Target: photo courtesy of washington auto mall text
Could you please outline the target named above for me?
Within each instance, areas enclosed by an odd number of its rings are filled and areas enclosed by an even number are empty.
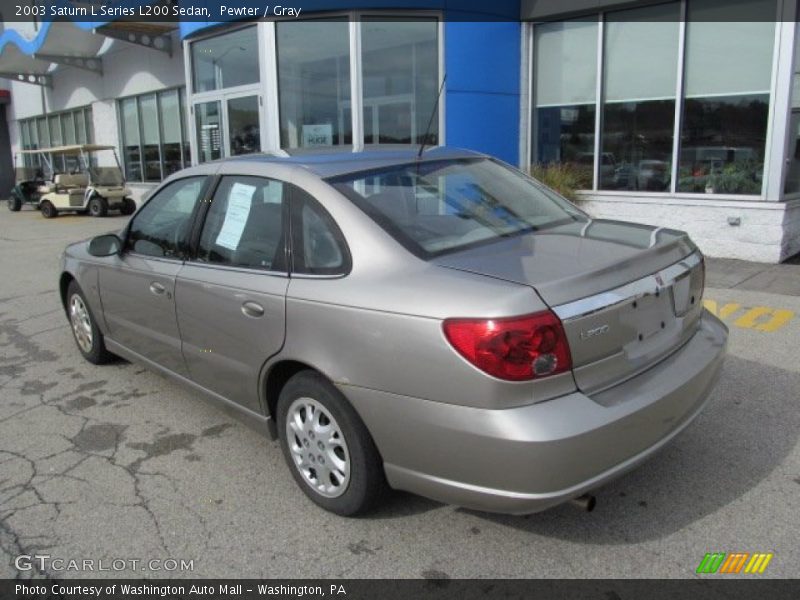
[[[222,583],[210,581],[188,584],[178,582],[160,583],[133,582],[103,583],[88,585],[77,583],[15,583],[13,590],[17,598],[162,598],[241,598],[285,597],[300,598],[347,597],[346,585],[339,583],[320,585],[299,585],[276,583]]]

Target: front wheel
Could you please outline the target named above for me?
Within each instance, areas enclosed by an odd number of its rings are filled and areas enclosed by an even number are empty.
[[[8,198],[7,203],[8,209],[13,212],[17,212],[21,210],[22,202],[20,198],[12,194],[12,196]]]
[[[356,412],[340,392],[320,374],[310,370],[298,373],[286,383],[278,398],[277,415],[283,453],[294,479],[307,496],[322,508],[342,516],[355,516],[371,509],[384,497],[388,489],[380,456],[368,431]]]
[[[40,203],[40,212],[44,218],[49,219],[56,217],[58,214],[58,212],[54,205],[48,200],[45,200]]]
[[[67,297],[67,310],[74,337],[79,350],[85,359],[94,364],[103,364],[112,360],[113,356],[105,347],[103,336],[98,327],[83,293],[74,279],[68,286]]]
[[[108,210],[108,206],[106,201],[104,198],[97,196],[93,196],[89,202],[88,206],[88,210],[89,214],[93,217],[106,217]]]
[[[136,210],[136,204],[134,200],[130,198],[124,198],[122,205],[120,209],[120,213],[127,216],[133,214]]]

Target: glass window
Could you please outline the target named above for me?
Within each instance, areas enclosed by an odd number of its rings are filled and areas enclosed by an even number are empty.
[[[278,67],[281,146],[290,148],[352,144],[352,133],[350,109],[349,23],[345,20],[314,20],[310,21],[282,21],[277,23],[277,61]]]
[[[292,271],[297,273],[314,274],[343,274],[348,270],[349,257],[343,235],[327,211],[311,196],[298,188],[293,188],[292,207]]]
[[[159,109],[161,128],[161,136],[163,167],[165,177],[180,170],[183,166],[182,153],[183,139],[182,128],[182,119],[180,101],[180,95],[178,90],[171,90],[159,94]]]
[[[46,119],[43,117],[36,119],[36,122],[40,147],[44,148],[51,146],[49,136],[48,125]]]
[[[438,118],[430,119],[435,108],[439,87],[438,64],[438,22],[434,19],[407,19],[389,20],[383,19],[366,19],[362,22],[361,35],[365,144],[386,143],[421,144],[430,120],[431,128],[426,143],[434,145],[438,143]]]
[[[688,5],[685,69],[685,95],[682,120],[678,190],[682,192],[752,194],[761,194],[770,94],[775,21],[763,21],[766,15],[775,15],[775,0],[741,0],[736,3],[738,18],[753,20],[726,21],[730,14],[730,0],[692,0]]]
[[[72,113],[65,113],[61,115],[61,125],[64,136],[64,141],[65,145],[74,145],[76,142],[75,128]]]
[[[197,93],[249,84],[258,83],[260,77],[257,29],[253,26],[210,38],[193,42],[191,46],[193,78],[193,90]]]
[[[259,101],[258,96],[249,96],[227,100],[230,149],[230,155],[239,155],[260,152],[261,148],[259,117]]]
[[[201,163],[218,159],[222,157],[222,143],[221,134],[222,130],[221,119],[221,110],[219,101],[214,101],[196,104],[194,108],[196,123],[196,127],[198,147],[198,159]]]
[[[120,109],[122,124],[122,135],[123,159],[125,166],[126,180],[142,181],[142,170],[140,146],[139,122],[136,98],[128,98],[120,102]]]
[[[20,121],[20,145],[23,151],[31,149],[29,133],[29,124],[25,121]],[[31,166],[33,162],[30,155],[22,155],[22,166]],[[15,165],[15,167],[19,165]]]
[[[181,128],[181,137],[183,149],[183,165],[188,166],[191,161],[191,154],[190,143],[188,134],[189,128],[185,107],[187,106],[185,89],[180,87],[179,94],[179,103],[181,114],[180,120]]]
[[[160,142],[158,110],[156,95],[151,94],[139,97],[139,106],[142,140],[141,144],[144,163],[144,181],[158,181],[162,180],[161,169]]]
[[[286,263],[283,229],[283,204],[285,185],[279,181],[256,177],[237,176],[223,178],[214,196],[203,227],[198,252],[198,261],[270,270],[284,270]]]
[[[76,136],[76,140],[78,144],[88,143],[86,133],[85,113],[82,109],[74,113]]]
[[[50,136],[50,140],[53,147],[60,146],[63,144],[62,137],[60,119],[57,115],[55,116],[49,116],[48,121]]]
[[[599,189],[619,189],[663,192],[670,190],[674,129],[675,96],[678,54],[680,3],[672,3],[652,7],[608,13],[604,29],[604,95],[602,141],[602,159],[599,172]]]
[[[174,181],[156,193],[140,210],[133,219],[126,240],[126,248],[136,253],[150,256],[172,258],[181,258],[185,256],[189,234],[191,229],[193,211],[204,189],[206,181],[206,177],[191,177]]]
[[[93,120],[92,112],[91,108],[87,108],[83,110],[84,114],[84,119],[86,124],[87,132],[87,143],[94,143],[95,141],[94,135]]]
[[[184,97],[179,89],[172,89],[121,100],[119,104],[121,121],[123,156],[126,172],[126,178],[130,181],[159,181],[184,167],[187,163],[189,154],[185,148],[184,115],[181,99]]]
[[[532,151],[535,162],[544,164],[555,163],[570,163],[576,165],[583,188],[592,188],[593,175],[596,103],[598,24],[596,20],[588,21],[577,20],[537,25],[534,30],[534,71],[533,75],[534,95],[534,107]],[[605,164],[606,169],[614,167]]]
[[[332,184],[409,250],[425,259],[444,253],[533,232],[586,221],[585,217],[563,199],[517,172],[488,159],[432,161],[392,167],[379,171],[351,174],[329,180]]]

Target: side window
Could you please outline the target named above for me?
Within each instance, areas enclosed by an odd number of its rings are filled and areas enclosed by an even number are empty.
[[[284,196],[288,186],[280,181],[257,177],[241,176],[228,176],[223,178],[215,193],[202,230],[197,257],[199,261],[233,266],[283,271],[286,267],[285,244],[283,221]]]
[[[136,253],[151,256],[171,258],[181,258],[185,256],[192,223],[192,215],[204,189],[207,180],[205,176],[181,179],[173,182],[157,192],[155,196],[149,200],[136,216],[130,226],[126,242],[126,249]]]
[[[292,217],[292,242],[293,272],[305,274],[330,275],[338,275],[348,273],[350,266],[350,257],[343,235],[331,216],[313,197],[298,188],[293,188]]]

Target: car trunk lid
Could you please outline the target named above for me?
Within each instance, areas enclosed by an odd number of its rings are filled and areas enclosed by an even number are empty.
[[[701,256],[685,233],[673,230],[606,220],[573,223],[439,257],[433,260],[439,266],[471,272],[531,286],[562,320],[570,346],[576,385],[586,393],[605,389],[637,374],[671,353],[691,337],[700,315],[703,278]]]

